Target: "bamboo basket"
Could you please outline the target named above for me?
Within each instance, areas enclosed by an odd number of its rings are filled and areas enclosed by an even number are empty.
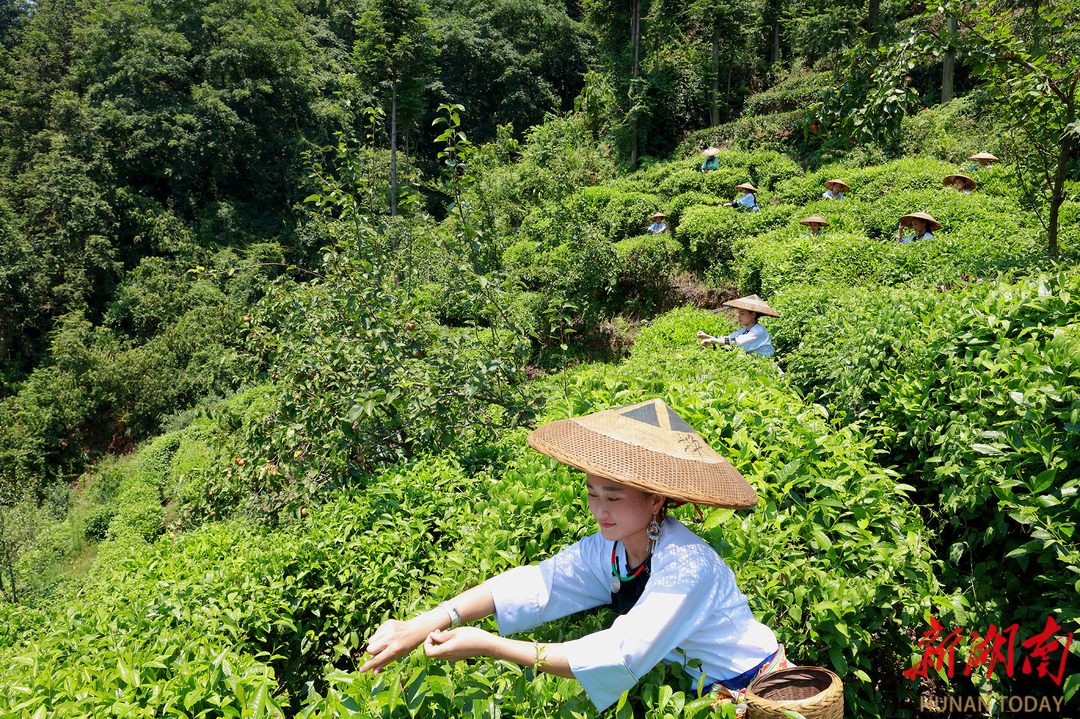
[[[795,667],[776,671],[756,679],[747,690],[745,697],[749,719],[786,719],[783,711],[797,711],[808,719],[842,719],[844,712],[843,689],[841,679],[830,670],[818,667]]]

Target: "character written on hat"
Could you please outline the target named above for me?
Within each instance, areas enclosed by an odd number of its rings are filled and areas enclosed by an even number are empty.
[[[751,183],[747,182],[742,184],[736,185],[735,189],[741,193],[740,197],[724,204],[725,207],[733,207],[738,210],[751,211],[761,211],[756,201],[756,194],[758,190]]]
[[[779,317],[778,313],[769,306],[756,294],[725,302],[723,307],[736,309],[740,329],[730,335],[719,337],[714,337],[702,331],[698,331],[696,337],[702,347],[711,347],[715,350],[719,345],[742,349],[749,353],[755,353],[761,356],[771,356],[775,353],[768,331],[758,321],[761,316]]]
[[[667,230],[667,226],[664,221],[667,217],[667,215],[658,211],[649,217],[653,222],[647,229],[647,233],[652,234],[659,234],[664,232]]]
[[[895,241],[901,243],[908,243],[918,240],[926,240],[934,238],[932,232],[941,229],[941,224],[929,214],[924,212],[917,212],[902,216],[899,220],[899,224]]]
[[[452,661],[482,656],[503,660],[578,681],[598,711],[605,710],[660,662],[679,662],[693,677],[705,676],[704,688],[738,692],[760,675],[788,665],[773,632],[755,618],[729,567],[707,543],[666,512],[668,508],[689,502],[738,510],[756,505],[758,495],[743,476],[660,398],[653,400],[550,423],[532,432],[526,441],[534,449],[583,472],[588,507],[599,529],[544,561],[511,569],[407,621],[388,620],[374,633],[365,651],[372,656],[359,671],[376,671],[422,644],[428,657]],[[536,643],[508,638],[554,619],[601,606],[610,606],[617,616],[610,628],[565,641]],[[466,624],[494,614],[499,636]]]

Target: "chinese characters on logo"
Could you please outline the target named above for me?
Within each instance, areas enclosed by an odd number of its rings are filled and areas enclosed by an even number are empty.
[[[931,627],[917,643],[924,654],[918,663],[902,673],[907,679],[926,678],[930,669],[940,672],[945,670],[949,679],[954,676],[955,649],[962,642],[970,636],[970,649],[964,669],[964,676],[970,676],[973,670],[985,665],[987,675],[992,675],[999,664],[1004,666],[1007,676],[1014,677],[1016,662],[1016,643],[1018,627],[1015,623],[1003,629],[991,624],[985,635],[963,629],[955,629],[945,634],[945,628],[931,615]],[[1073,632],[1059,638],[1057,634],[1062,628],[1048,615],[1043,630],[1022,642],[1020,646],[1028,651],[1020,667],[1023,674],[1035,673],[1041,678],[1049,676],[1059,687],[1062,683],[1066,658],[1073,636]]]

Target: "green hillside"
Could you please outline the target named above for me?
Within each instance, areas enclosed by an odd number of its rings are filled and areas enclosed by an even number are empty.
[[[501,571],[547,558],[594,530],[578,473],[526,447],[526,432],[549,421],[661,397],[749,480],[761,500],[752,510],[673,511],[730,565],[758,620],[771,627],[796,663],[829,667],[844,679],[845,717],[916,717],[928,698],[983,696],[1001,714],[1015,695],[1060,698],[1059,717],[1080,716],[1080,644],[1053,644],[1049,677],[1025,641],[1053,620],[1061,640],[1080,625],[1080,475],[1080,202],[1073,105],[1077,8],[975,8],[951,44],[937,8],[875,5],[839,13],[817,7],[644,3],[643,61],[631,71],[628,28],[636,3],[269,3],[0,3],[0,163],[0,593],[0,716],[597,717],[579,683],[497,660],[437,663],[418,650],[375,676],[358,673],[368,638],[385,619],[413,616]],[[714,710],[680,666],[657,666],[604,716],[701,717]],[[695,332],[730,333],[732,318],[708,311],[742,294],[760,294],[781,316],[763,321],[778,352],[771,358],[700,349]],[[963,632],[954,672],[909,679],[932,621]],[[559,643],[609,626],[615,615],[603,608],[548,623],[524,638]],[[1017,626],[1016,671],[991,673],[972,635]],[[929,240],[894,242],[900,216],[925,211],[942,225]],[[942,103],[942,51],[963,52],[951,102]],[[757,187],[758,213],[725,207],[745,181]],[[851,187],[842,201],[823,200],[824,182],[838,177]],[[963,170],[978,182],[967,195],[941,179]],[[395,21],[417,43],[394,56]],[[982,150],[1003,161],[971,171],[969,156]],[[717,169],[702,173],[701,149],[718,146]],[[816,237],[799,220],[816,213],[830,224]],[[645,232],[655,211],[666,213],[667,232]]]

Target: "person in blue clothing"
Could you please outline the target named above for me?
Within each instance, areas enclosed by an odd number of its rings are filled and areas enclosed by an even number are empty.
[[[700,169],[702,172],[706,172],[718,169],[718,161],[717,156],[720,152],[718,148],[710,147],[700,153],[706,158],[703,162]]]
[[[967,158],[970,161],[976,162],[977,164],[965,168],[965,171],[976,171],[999,161],[999,158],[988,152],[980,152]]]
[[[901,243],[908,243],[918,240],[926,240],[934,238],[932,232],[941,229],[941,224],[929,214],[924,212],[917,212],[900,217],[897,234],[894,241]],[[911,235],[905,233],[905,228],[910,228]]]
[[[834,179],[823,183],[827,190],[822,194],[822,198],[828,200],[844,200],[844,193],[850,191],[850,187],[844,182],[838,179]]]
[[[664,221],[668,215],[658,212],[649,217],[653,222],[647,229],[647,234],[657,234],[665,232],[667,230],[667,226]]]
[[[696,335],[701,347],[727,346],[762,356],[773,356],[774,350],[768,331],[757,321],[761,315],[779,318],[779,314],[765,303],[757,294],[726,302],[723,306],[737,310],[737,321],[742,327],[730,335],[719,337],[713,337],[700,330]]]
[[[739,210],[750,211],[760,211],[756,198],[757,189],[750,183],[745,183],[735,186],[741,193],[739,198],[724,204],[725,207],[733,207]]]

